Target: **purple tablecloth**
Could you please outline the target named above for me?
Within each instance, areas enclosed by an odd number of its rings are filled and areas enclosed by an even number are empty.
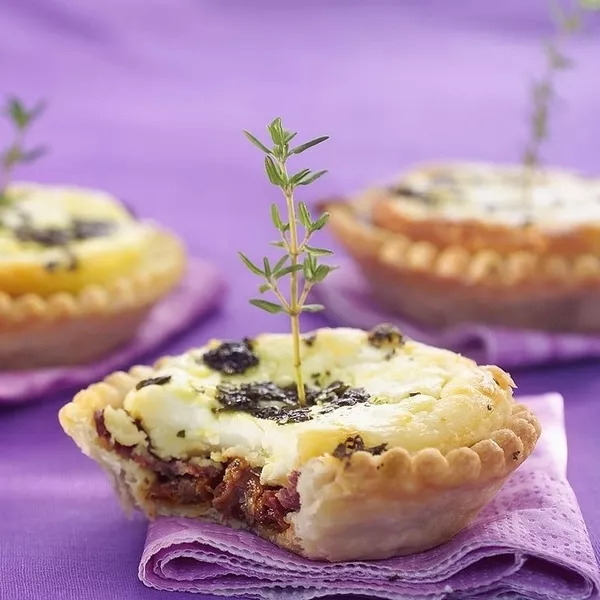
[[[438,157],[511,160],[518,156],[525,134],[527,81],[541,58],[538,38],[549,30],[542,2],[445,2],[400,2],[233,0],[225,3],[184,0],[4,0],[0,13],[0,93],[15,91],[31,100],[45,95],[52,103],[33,136],[52,145],[52,153],[22,176],[106,187],[131,203],[139,212],[181,232],[194,254],[208,257],[224,267],[233,287],[222,314],[167,349],[174,352],[212,336],[251,335],[265,329],[285,329],[286,321],[250,309],[245,300],[255,291],[256,279],[239,266],[235,248],[260,253],[272,235],[267,204],[276,197],[261,171],[259,154],[239,135],[242,127],[257,131],[278,112],[305,136],[329,133],[333,139],[297,163],[332,171],[307,194],[340,193],[387,175],[413,161]],[[185,598],[148,590],[137,579],[137,567],[146,531],[144,519],[125,520],[103,474],[59,431],[56,409],[69,398],[64,394],[35,405],[0,410],[0,599]],[[569,447],[569,474],[596,547],[600,552],[600,471],[598,467],[600,408],[600,371],[596,362],[514,373],[522,394],[557,390],[565,396]],[[578,69],[564,74],[547,159],[598,172],[600,28],[596,25],[571,48]],[[306,326],[321,324],[320,317],[306,318]]]

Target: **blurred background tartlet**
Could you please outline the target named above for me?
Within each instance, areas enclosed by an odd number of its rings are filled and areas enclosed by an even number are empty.
[[[149,310],[178,283],[184,271],[185,259],[183,247],[176,237],[153,224],[137,220],[117,199],[104,192],[82,188],[28,183],[15,183],[6,188],[0,208],[0,369],[16,369],[55,365],[80,364],[94,360],[131,339]]]
[[[557,169],[539,170],[529,181],[523,168],[479,163],[441,163],[408,171],[388,185],[373,188],[358,194],[347,202],[335,201],[327,202],[333,232],[356,262],[371,286],[374,298],[385,308],[426,326],[443,327],[462,322],[483,323],[518,328],[570,332],[600,332],[600,180]]]

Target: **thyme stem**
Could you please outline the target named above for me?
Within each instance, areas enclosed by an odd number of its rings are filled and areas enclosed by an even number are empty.
[[[582,0],[569,10],[564,9],[558,0],[550,0],[550,9],[556,25],[556,34],[546,45],[546,64],[542,78],[533,84],[532,93],[532,108],[530,124],[530,137],[523,154],[523,178],[525,199],[532,200],[536,177],[541,165],[540,153],[543,142],[548,138],[550,106],[552,100],[556,94],[556,78],[559,71],[564,70],[572,66],[572,62],[563,52],[564,46],[569,38],[581,28],[583,10],[596,10],[600,7],[600,3],[596,0]]]
[[[313,221],[308,208],[303,202],[295,202],[294,191],[297,186],[310,185],[327,171],[312,172],[308,169],[303,169],[294,174],[288,174],[286,161],[293,155],[299,154],[329,138],[322,136],[290,149],[289,143],[297,134],[284,130],[281,119],[277,118],[267,127],[274,145],[270,149],[248,131],[244,132],[247,138],[265,154],[265,169],[270,182],[283,192],[287,214],[287,222],[283,221],[276,204],[271,205],[271,218],[281,237],[274,245],[285,250],[285,254],[274,265],[264,256],[262,269],[240,252],[240,257],[250,271],[266,281],[259,288],[260,293],[271,291],[279,303],[261,299],[251,299],[251,304],[273,314],[284,312],[290,317],[292,340],[293,373],[296,384],[298,401],[301,406],[307,404],[302,372],[300,316],[303,311],[313,312],[323,309],[321,305],[305,304],[309,292],[314,284],[324,279],[335,268],[318,262],[318,257],[333,254],[330,250],[308,246],[308,242],[313,234],[325,227],[329,216],[326,212]],[[278,283],[281,277],[290,276],[289,299],[285,298]],[[305,229],[301,244],[298,229],[300,225]],[[300,290],[300,271],[305,281]]]
[[[0,154],[1,169],[0,174],[0,204],[5,204],[9,202],[7,195],[7,188],[11,182],[13,169],[18,165],[33,162],[45,153],[45,148],[41,147],[26,150],[24,146],[26,134],[30,126],[43,111],[45,103],[39,102],[30,109],[26,108],[23,102],[14,96],[8,100],[5,111],[14,129],[13,139],[9,146]]]
[[[293,342],[293,364],[299,404],[304,407],[306,400],[301,367],[300,338],[300,334],[299,317],[302,305],[299,303],[298,290],[298,271],[293,270],[290,274],[290,309],[288,313],[290,317]],[[290,187],[285,192],[286,205],[288,210],[290,233],[289,253],[291,266],[295,268],[298,264],[299,253],[298,248],[297,222],[292,188]],[[280,166],[287,179],[287,170],[284,162],[279,161]]]

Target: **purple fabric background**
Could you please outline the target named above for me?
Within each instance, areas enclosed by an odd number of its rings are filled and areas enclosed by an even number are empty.
[[[332,170],[308,195],[339,193],[389,175],[413,161],[439,157],[508,160],[518,158],[525,134],[527,81],[541,60],[539,37],[549,31],[544,1],[477,2],[470,0],[297,2],[273,0],[206,2],[187,0],[3,0],[0,9],[0,93],[17,92],[30,100],[45,96],[52,105],[33,136],[52,145],[52,153],[22,176],[104,187],[120,195],[146,216],[158,219],[185,236],[191,252],[222,264],[233,286],[221,315],[169,346],[170,353],[212,337],[251,335],[266,329],[285,329],[286,322],[251,309],[246,302],[257,282],[237,264],[236,247],[259,254],[272,236],[267,204],[277,197],[261,172],[260,155],[239,135],[242,127],[258,131],[278,112],[304,137],[328,133],[333,139],[297,164]],[[188,596],[148,591],[137,579],[137,567],[147,527],[142,518],[126,521],[104,477],[59,430],[55,412],[69,397],[64,394],[34,405],[0,411],[0,598],[13,599],[179,598]],[[522,394],[556,390],[564,395],[570,452],[569,474],[596,547],[600,552],[600,470],[598,466],[600,407],[600,371],[596,361],[571,366],[514,372]],[[600,27],[596,25],[570,48],[579,67],[563,76],[547,160],[598,172]],[[304,327],[321,324],[320,317],[311,317]]]

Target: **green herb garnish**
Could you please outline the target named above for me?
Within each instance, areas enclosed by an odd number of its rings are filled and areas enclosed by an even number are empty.
[[[534,82],[532,88],[532,108],[530,122],[530,138],[527,144],[522,158],[525,169],[525,193],[530,196],[533,188],[535,176],[540,167],[541,161],[540,153],[543,142],[548,138],[550,105],[556,94],[555,81],[559,72],[571,68],[574,64],[572,60],[564,54],[563,48],[568,38],[581,29],[582,21],[582,15],[579,8],[590,10],[600,9],[600,0],[579,0],[579,7],[573,7],[567,11],[561,5],[558,0],[550,0],[550,7],[551,13],[556,26],[556,33],[554,38],[548,41],[545,45],[546,62],[544,75],[539,80]]]
[[[314,172],[306,168],[290,175],[287,170],[287,161],[291,156],[299,154],[327,140],[327,136],[319,137],[291,148],[290,143],[297,134],[284,129],[280,118],[276,118],[267,126],[273,145],[270,149],[248,131],[244,131],[247,138],[265,154],[265,170],[270,182],[281,189],[284,197],[287,214],[286,220],[282,219],[277,203],[271,204],[271,219],[281,238],[271,244],[284,250],[284,255],[273,265],[266,256],[262,260],[262,269],[241,252],[240,257],[248,269],[264,281],[259,287],[259,293],[271,292],[278,302],[258,298],[250,300],[251,304],[270,313],[287,313],[291,321],[295,378],[299,403],[305,405],[305,392],[301,370],[300,336],[299,317],[302,312],[315,312],[325,308],[318,304],[305,304],[310,291],[315,284],[323,280],[335,267],[319,263],[319,257],[334,254],[330,250],[309,245],[311,236],[326,226],[330,214],[324,213],[314,221],[306,204],[293,200],[296,187],[309,185],[325,174],[325,170]],[[280,283],[287,275],[290,279],[290,292],[288,298],[282,293]],[[304,230],[303,240],[299,238],[299,224]],[[301,286],[300,276],[304,281]]]
[[[28,109],[21,100],[15,97],[10,97],[4,110],[14,129],[13,140],[0,156],[1,167],[0,178],[0,205],[8,202],[6,191],[11,179],[14,168],[18,165],[33,162],[46,153],[46,148],[41,146],[30,149],[25,149],[25,136],[32,123],[41,115],[45,108],[45,102],[39,102]]]

